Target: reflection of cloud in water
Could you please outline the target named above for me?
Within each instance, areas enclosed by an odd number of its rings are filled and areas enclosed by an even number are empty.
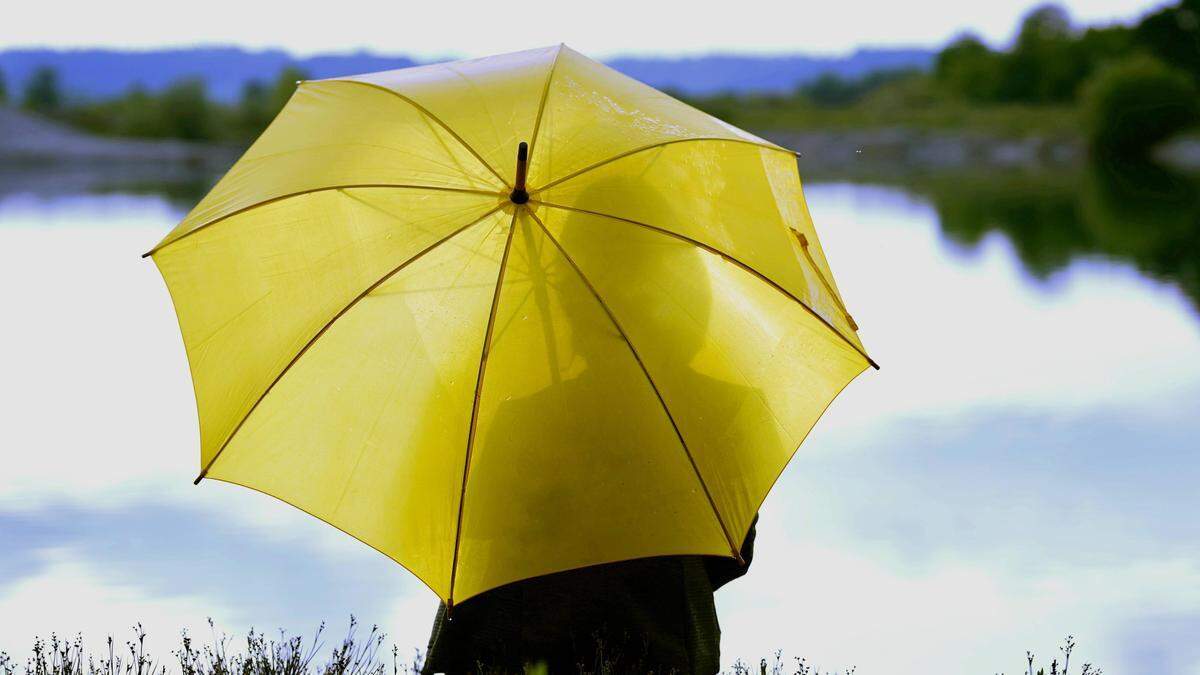
[[[87,194],[121,193],[128,194],[160,195],[167,198],[174,207],[186,212],[207,192],[220,176],[220,171],[178,162],[123,162],[106,164],[101,171],[93,164],[81,162],[18,164],[0,162],[0,200],[13,195],[33,195],[50,199]]]
[[[898,188],[811,184],[806,191],[838,282],[883,370],[854,383],[818,425],[765,506],[754,571],[719,594],[726,657],[755,657],[779,647],[818,658],[829,668],[856,662],[862,672],[926,672],[931,651],[955,672],[1018,672],[1027,647],[1046,655],[1068,630],[1081,638],[1080,653],[1113,672],[1193,673],[1200,657],[1191,647],[1200,595],[1196,438],[1200,431],[1200,326],[1182,293],[1146,278],[1130,265],[1074,257],[1048,288],[1024,270],[1020,251],[996,233],[978,240],[969,260],[948,255],[936,206]],[[228,631],[284,626],[303,633],[325,618],[336,633],[349,612],[383,623],[402,647],[425,643],[435,599],[399,566],[327,526],[260,494],[216,484],[194,488],[196,428],[187,368],[167,295],[152,265],[136,257],[181,214],[162,198],[119,195],[50,197],[9,194],[0,199],[0,277],[10,315],[22,317],[0,336],[0,400],[6,410],[0,504],[0,648],[21,647],[37,630],[76,630],[76,616],[91,615],[98,630],[118,632],[139,618],[172,637],[182,624],[210,613]]]
[[[1119,662],[1112,664],[1111,672],[1138,673],[1195,673],[1196,664],[1200,664],[1200,642],[1196,638],[1200,633],[1200,613],[1192,612],[1165,614],[1135,615],[1110,638],[1123,647]]]
[[[292,538],[268,536],[259,528],[229,523],[212,512],[156,502],[127,504],[116,508],[94,508],[64,502],[36,509],[0,512],[0,531],[21,545],[0,547],[0,598],[14,585],[41,572],[64,551],[70,558],[82,561],[106,584],[138,588],[144,595],[158,599],[199,596],[234,611],[228,617],[240,631],[252,622],[264,627],[284,626],[302,631],[324,619],[337,621],[352,612],[369,620],[383,617],[397,596],[417,585],[397,565],[373,552],[349,559]]]
[[[1174,284],[1190,297],[1194,309],[1200,309],[1200,178],[1143,161],[1116,163],[1094,163],[1075,171],[1033,172],[1014,170],[890,177],[884,182],[899,183],[917,193],[928,196],[937,213],[938,227],[959,251],[970,252],[990,233],[1002,233],[1012,244],[1024,271],[1044,283],[1080,258],[1101,258],[1130,263],[1146,274]]]
[[[1016,672],[1024,649],[1052,655],[1059,637],[1070,631],[1081,637],[1079,655],[1113,672],[1193,673],[1200,664],[1191,614],[1200,604],[1200,509],[1200,470],[1194,455],[1200,389],[1153,412],[1116,408],[1060,413],[1031,408],[978,410],[955,421],[914,417],[861,431],[824,429],[808,442],[824,446],[819,454],[801,451],[763,512],[755,571],[719,597],[727,656],[756,656],[780,646],[818,660],[823,667],[857,664],[863,672],[923,672],[933,652],[967,672]],[[1147,612],[1172,613],[1170,619],[1141,621]]]
[[[978,410],[954,420],[925,417],[897,421],[851,441],[835,436],[827,439],[839,447],[815,457],[799,454],[789,506],[797,523],[816,511],[825,516],[813,526],[876,545],[909,562],[934,564],[944,556],[999,561],[1007,568],[1041,568],[1068,564],[1093,565],[1200,553],[1200,522],[1193,515],[1200,511],[1200,467],[1195,458],[1195,439],[1200,436],[1199,389],[1190,396],[1163,404],[1155,413],[1117,408],[1058,413],[1032,408]]]
[[[1023,272],[1017,254],[1001,236],[987,238],[971,261],[947,257],[935,210],[899,189],[845,185],[810,185],[806,191],[848,305],[854,308],[865,343],[885,369],[876,376],[863,378],[841,396],[818,427],[879,421],[881,416],[937,415],[946,420],[971,409],[1018,405],[1058,410],[1084,410],[1094,405],[1129,405],[1147,409],[1200,381],[1200,327],[1182,295],[1123,265],[1080,259],[1065,270],[1051,293]]]
[[[173,648],[177,648],[180,631],[185,629],[197,637],[210,635],[204,618],[212,617],[223,626],[228,625],[224,618],[227,609],[200,595],[178,595],[168,598],[157,598],[147,594],[137,587],[113,584],[85,562],[72,557],[63,549],[45,550],[43,567],[35,576],[23,577],[6,586],[0,593],[0,604],[5,610],[0,613],[0,649],[8,652],[18,663],[28,656],[34,635],[49,637],[52,633],[61,636],[81,634],[86,648],[96,655],[105,649],[104,638],[112,635],[119,644],[130,637],[130,628],[137,621],[148,629],[147,644],[150,654],[161,661]]]

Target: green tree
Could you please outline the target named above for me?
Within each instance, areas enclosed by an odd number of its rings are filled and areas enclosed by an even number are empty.
[[[0,106],[6,105],[8,100],[8,93],[6,79],[2,70],[0,73]]]
[[[1023,20],[1013,50],[1006,56],[1000,88],[1002,97],[1008,100],[1039,103],[1068,101],[1074,98],[1078,87],[1088,74],[1087,63],[1072,30],[1069,14],[1057,5],[1043,5],[1030,12]]]
[[[1103,66],[1127,56],[1135,49],[1134,32],[1130,27],[1118,25],[1099,27],[1091,27],[1085,30],[1078,39],[1079,49],[1086,63],[1086,68],[1089,74]]]
[[[304,70],[294,67],[285,67],[278,75],[272,91],[272,118],[282,109],[297,88],[297,83],[309,78],[309,74]]]
[[[276,113],[273,102],[274,98],[273,93],[264,83],[258,80],[250,80],[243,86],[241,94],[235,113],[236,133],[239,139],[253,139],[264,130]]]
[[[858,97],[858,92],[853,83],[843,79],[832,73],[825,73],[812,82],[801,88],[801,94],[816,105],[832,107],[846,105],[855,101]]]
[[[244,141],[251,140],[261,134],[288,101],[294,92],[298,82],[308,78],[307,73],[294,67],[285,67],[276,77],[274,82],[268,85],[259,80],[251,80],[244,85],[237,106],[231,111],[230,134],[235,140]]]
[[[24,108],[43,114],[52,114],[59,111],[62,105],[62,99],[57,72],[52,68],[43,65],[35,70],[25,85],[24,98]]]
[[[115,133],[125,136],[140,137],[167,137],[170,133],[170,127],[164,119],[164,113],[160,110],[161,101],[147,90],[144,85],[136,84],[128,90],[116,104],[117,111],[115,115],[117,122]]]
[[[1186,71],[1200,83],[1200,0],[1181,0],[1181,2],[1153,13],[1144,18],[1134,30],[1134,38],[1139,46],[1153,54],[1166,63]]]
[[[1094,151],[1104,156],[1144,157],[1152,147],[1200,121],[1200,96],[1194,83],[1185,72],[1168,66],[1150,56],[1135,56],[1102,69],[1086,85],[1083,96],[1083,111],[1089,140]]]
[[[977,102],[995,101],[999,93],[998,86],[1003,66],[1002,55],[992,51],[976,36],[968,34],[957,39],[939,53],[935,62],[934,75],[936,81],[951,92]]]
[[[193,78],[179,81],[167,88],[160,96],[159,109],[163,126],[168,136],[192,141],[213,140],[216,136],[213,105],[208,100],[203,80]]]
[[[919,77],[920,71],[900,69],[874,71],[858,79],[848,80],[831,73],[825,73],[814,81],[800,88],[798,93],[817,106],[828,107],[848,106],[860,101],[868,94],[885,85],[902,80]]]

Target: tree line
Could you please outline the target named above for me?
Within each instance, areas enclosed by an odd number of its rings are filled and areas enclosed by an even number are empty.
[[[940,86],[971,102],[983,105],[1009,103],[1079,105],[1093,148],[1107,154],[1136,154],[1199,121],[1200,112],[1200,0],[1183,0],[1145,16],[1134,25],[1116,25],[1079,29],[1073,26],[1066,11],[1055,5],[1040,6],[1025,17],[1010,50],[992,50],[973,34],[961,37],[938,54],[933,76]]]
[[[272,82],[256,80],[246,82],[236,103],[226,104],[210,99],[202,78],[188,78],[174,82],[161,91],[153,92],[142,86],[135,86],[120,96],[102,100],[74,100],[63,93],[57,72],[48,66],[35,69],[26,82],[18,103],[23,109],[68,123],[91,132],[106,135],[148,138],[169,138],[203,142],[247,143],[259,135],[282,108],[295,89],[297,82],[307,78],[307,73],[296,68],[283,68]],[[5,104],[11,96],[0,72],[0,104]]]
[[[937,54],[931,71],[879,71],[854,80],[828,74],[798,88],[789,95],[723,94],[690,100],[694,105],[732,122],[761,127],[774,123],[804,125],[806,120],[830,120],[829,111],[844,111],[844,120],[877,119],[892,113],[902,124],[912,111],[943,110],[947,119],[956,118],[955,110],[1008,111],[1014,119],[1029,119],[1043,112],[1073,110],[1093,149],[1099,154],[1142,155],[1157,143],[1200,122],[1200,0],[1183,0],[1147,15],[1132,25],[1076,27],[1065,10],[1053,4],[1032,9],[1021,21],[1011,45],[995,50],[972,33],[957,38]]]
[[[1164,139],[1200,122],[1200,0],[1182,0],[1145,16],[1132,25],[1077,27],[1063,8],[1046,4],[1025,15],[1009,48],[994,50],[973,34],[961,36],[938,53],[931,73],[910,70],[875,72],[855,80],[826,74],[787,95],[725,94],[689,100],[696,106],[736,124],[803,124],[804,116],[794,114],[798,109],[853,110],[885,103],[902,108],[970,106],[979,109],[1020,106],[1028,110],[1067,108],[1076,110],[1094,150],[1102,154],[1139,155]],[[20,102],[23,107],[100,134],[246,143],[256,137],[279,111],[306,74],[294,68],[283,69],[273,82],[252,81],[245,85],[237,102],[228,105],[210,100],[202,78],[181,80],[156,93],[139,86],[116,98],[97,101],[74,100],[62,93],[55,70],[41,67],[25,83]],[[0,104],[10,97],[0,72]]]

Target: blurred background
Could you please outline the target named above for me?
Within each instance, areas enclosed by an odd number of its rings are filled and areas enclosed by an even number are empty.
[[[1200,1],[1090,0],[1038,6],[1022,0],[953,5],[922,0],[894,5],[743,2],[736,7],[613,2],[591,8],[536,1],[511,10],[493,6],[375,7],[355,1],[318,9],[216,1],[194,8],[129,1],[66,9],[52,3],[21,7],[0,28],[0,365],[0,649],[24,659],[35,636],[82,634],[92,647],[141,621],[158,656],[168,658],[182,628],[207,637],[206,618],[240,639],[250,627],[308,634],[324,619],[338,634],[351,613],[382,628],[405,656],[425,646],[436,600],[414,577],[367,547],[268,497],[212,481],[193,488],[198,440],[188,370],[168,296],[152,264],[138,258],[178,221],[273,118],[300,80],[358,73],[565,42],[742,128],[797,150],[808,202],[843,294],[881,371],[860,377],[821,420],[763,507],[752,573],[718,593],[724,666],[799,656],[833,673],[1026,672],[1026,649],[1047,665],[1069,633],[1079,642],[1072,664],[1092,661],[1111,673],[1200,674],[1200,184]]]

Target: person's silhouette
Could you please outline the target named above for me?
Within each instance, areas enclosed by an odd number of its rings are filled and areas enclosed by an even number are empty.
[[[739,553],[745,562],[708,556],[664,556],[597,565],[514,582],[456,604],[449,618],[444,603],[436,614],[423,672],[436,673],[492,672],[520,672],[526,663],[546,663],[550,674],[597,670],[602,658],[614,672],[715,673],[719,668],[719,629],[712,592],[746,572],[753,555],[755,528],[752,524]],[[484,440],[522,438],[522,426],[536,420],[539,438],[578,439],[581,447],[604,447],[587,439],[603,430],[582,428],[575,417],[554,412],[606,405],[596,398],[605,363],[588,363],[582,349],[554,347],[555,339],[547,333],[545,351],[550,383],[534,394],[502,402]],[[704,252],[698,249],[671,256],[669,271],[658,248],[635,248],[621,253],[620,270],[631,279],[654,279],[656,274],[688,275],[708,290]],[[708,411],[733,416],[753,389],[718,380],[685,367],[672,374],[677,388],[703,391]],[[595,238],[618,236],[622,229],[637,226],[569,212],[562,222],[560,243],[568,254],[598,243]],[[510,270],[510,275],[529,275],[528,312],[547,322],[547,299],[538,288],[552,291],[563,275],[577,274],[562,256],[550,267]],[[703,347],[711,295],[695,294],[695,283],[687,308],[698,329],[691,331],[665,331],[675,336],[672,352],[685,364]],[[551,510],[568,498],[552,481],[521,485],[531,510]],[[516,223],[523,242],[542,235],[533,219],[521,218]],[[623,457],[589,457],[597,476],[607,475],[604,464],[624,461]],[[591,188],[593,197],[613,192],[612,180]],[[536,528],[538,515],[531,513],[526,523]],[[548,256],[530,254],[526,259],[547,261]],[[690,414],[688,410],[671,411],[677,416]],[[572,448],[564,446],[562,454],[569,457]],[[598,224],[612,225],[606,232]],[[552,330],[561,335],[563,325]]]

